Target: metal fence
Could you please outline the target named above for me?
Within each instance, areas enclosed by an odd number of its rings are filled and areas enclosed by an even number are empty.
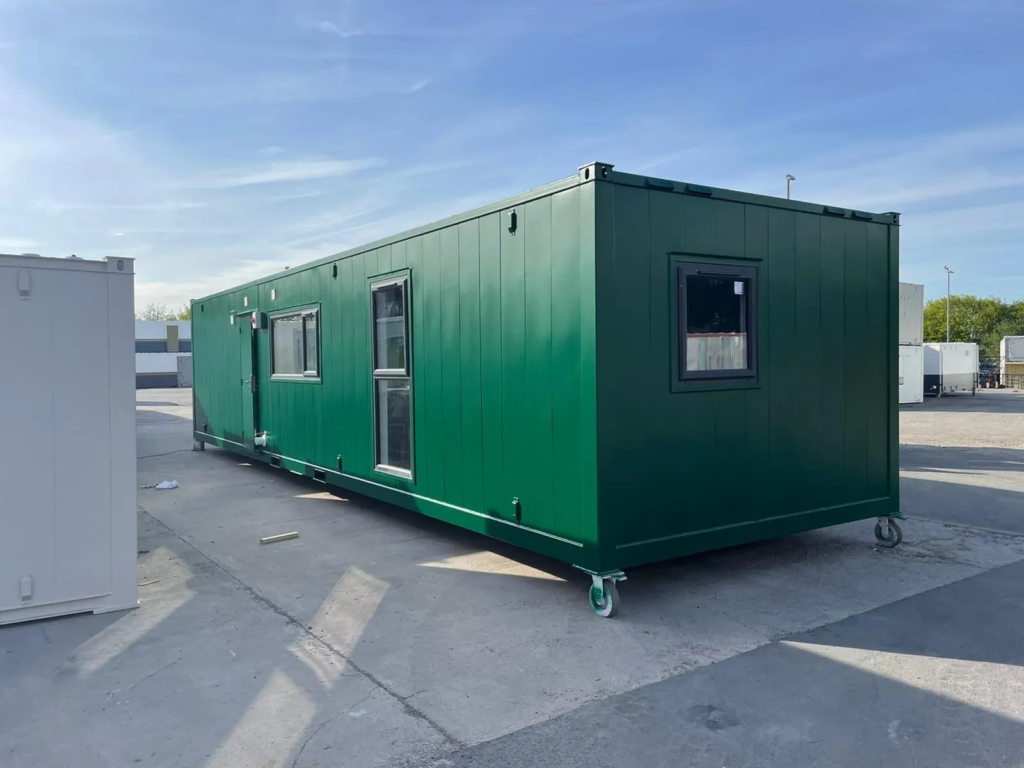
[[[1024,373],[1004,374],[1000,372],[1001,362],[1000,358],[983,358],[979,364],[978,387],[992,389],[997,388],[1024,389]]]

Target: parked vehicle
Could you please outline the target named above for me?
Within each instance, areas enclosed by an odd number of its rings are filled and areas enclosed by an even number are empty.
[[[968,392],[975,394],[978,386],[979,364],[977,343],[951,342],[949,343],[930,343],[924,345],[924,388],[927,395],[939,396],[959,392]]]

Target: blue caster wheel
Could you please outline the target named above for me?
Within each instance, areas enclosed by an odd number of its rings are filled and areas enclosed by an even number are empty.
[[[605,618],[613,617],[617,613],[620,600],[615,581],[611,579],[594,577],[589,593],[590,606],[596,615]]]

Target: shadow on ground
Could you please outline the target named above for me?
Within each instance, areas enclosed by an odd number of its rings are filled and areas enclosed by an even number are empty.
[[[990,390],[980,389],[975,396],[969,393],[957,393],[936,397],[926,397],[923,402],[901,405],[900,411],[925,412],[998,413],[1024,414],[1024,394],[1007,390]]]
[[[989,472],[1019,472],[1024,471],[1024,450],[1007,448],[951,447],[908,444],[902,444],[900,448],[900,470],[905,471],[954,472],[958,474]],[[1020,438],[1024,443],[1024,434]]]
[[[902,601],[610,699],[589,704],[565,716],[444,758],[432,765],[454,768],[496,768],[514,765],[543,765],[553,768],[665,768],[683,765],[704,768],[746,765],[773,768],[828,766],[961,768],[965,766],[1017,766],[1024,747],[1023,655],[1017,640],[1024,600],[1024,566],[1016,564]]]
[[[0,713],[5,713],[0,743],[0,764],[7,766],[204,766],[216,768],[280,765],[390,765],[397,754],[408,755],[443,746],[444,740],[427,723],[404,714],[402,706],[364,676],[349,667],[344,657],[269,605],[151,517],[140,515],[140,593],[142,604],[139,610],[99,616],[83,615],[0,628]],[[329,721],[344,738],[318,742],[315,738]],[[41,739],[37,723],[60,723]]]

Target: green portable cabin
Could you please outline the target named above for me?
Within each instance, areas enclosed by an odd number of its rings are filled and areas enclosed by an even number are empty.
[[[879,519],[874,533],[884,544],[898,544],[897,387],[898,213],[875,214],[622,173],[595,162],[568,178],[483,208],[193,301],[194,433],[197,449],[209,443],[339,487],[392,503],[575,565],[592,576],[591,605],[601,616],[614,612],[618,598],[614,584],[628,567],[870,517]]]

